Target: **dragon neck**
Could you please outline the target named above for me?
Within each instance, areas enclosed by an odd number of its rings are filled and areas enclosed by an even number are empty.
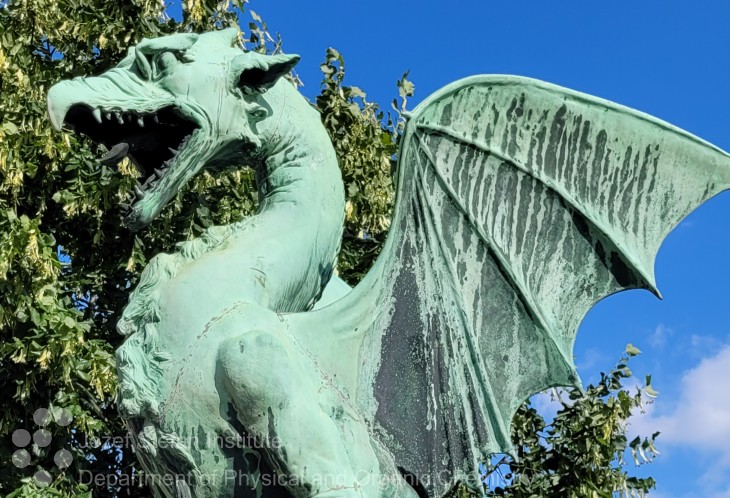
[[[340,246],[344,221],[344,189],[336,155],[318,114],[290,83],[281,80],[264,95],[272,113],[269,118],[260,123],[259,136],[263,145],[255,156],[250,158],[254,164],[261,202],[257,215],[229,225],[209,227],[200,237],[178,244],[176,252],[169,255],[161,254],[152,259],[143,272],[117,327],[123,335],[130,335],[150,320],[157,321],[157,292],[165,283],[176,277],[183,268],[223,245],[229,248],[227,266],[254,270],[259,284],[264,277],[265,285],[242,284],[242,291],[252,292],[264,287],[264,294],[244,295],[242,299],[251,299],[277,312],[300,311],[310,308],[319,298],[333,271]]]
[[[332,274],[340,248],[344,219],[345,200],[343,183],[333,146],[321,122],[320,116],[289,82],[282,80],[267,92],[264,98],[271,108],[271,117],[260,124],[258,131],[262,141],[262,159],[256,168],[256,180],[261,205],[252,223],[264,225],[268,236],[277,240],[276,250],[266,255],[276,267],[276,284],[282,286],[282,297],[271,302],[273,309],[296,311],[314,304]],[[291,295],[293,289],[299,289],[296,297]]]

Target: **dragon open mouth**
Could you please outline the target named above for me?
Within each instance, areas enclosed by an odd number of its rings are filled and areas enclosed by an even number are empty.
[[[126,111],[94,109],[82,104],[71,106],[63,121],[76,132],[86,135],[95,142],[103,145],[108,151],[99,159],[102,164],[116,164],[124,158],[128,156],[138,169],[140,176],[135,192],[139,199],[144,197],[145,191],[154,189],[169,170],[169,166],[174,163],[176,157],[186,146],[188,141],[199,126],[172,105],[151,113],[141,113],[131,110]]]
[[[192,33],[179,33],[161,41],[145,40],[129,50],[126,56],[114,67],[97,76],[79,77],[57,83],[49,89],[47,97],[48,115],[51,126],[59,132],[65,127],[84,135],[104,148],[98,161],[102,164],[116,164],[126,157],[139,169],[139,182],[134,192],[121,190],[124,225],[135,231],[144,228],[163,212],[164,207],[201,171],[217,171],[249,164],[255,151],[262,146],[262,137],[256,124],[267,119],[273,110],[263,97],[299,60],[299,56],[280,54],[273,56],[242,52],[236,45],[239,32],[222,30],[208,39]],[[191,49],[202,39],[211,41],[202,42],[201,51]]]

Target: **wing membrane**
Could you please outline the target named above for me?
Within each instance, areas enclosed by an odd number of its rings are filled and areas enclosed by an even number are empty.
[[[644,288],[657,293],[653,269],[655,256],[664,238],[687,214],[715,194],[730,187],[730,158],[721,150],[663,122],[615,104],[541,82],[517,77],[481,76],[458,82],[437,92],[412,113],[401,147],[398,176],[398,197],[391,233],[374,268],[351,294],[329,307],[306,316],[302,330],[326,323],[328,332],[310,342],[347,340],[352,354],[325,361],[334,372],[351,372],[341,377],[370,423],[374,434],[392,452],[400,466],[419,477],[432,495],[443,494],[454,480],[474,481],[474,471],[489,452],[510,451],[510,422],[516,408],[531,394],[553,386],[578,384],[572,349],[578,327],[585,314],[598,300],[623,289]]]

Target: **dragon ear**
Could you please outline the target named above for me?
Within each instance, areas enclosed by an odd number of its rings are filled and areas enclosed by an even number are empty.
[[[234,28],[227,28],[220,30],[208,32],[202,35],[219,41],[227,47],[231,47],[239,40],[239,36],[240,32],[238,28],[232,27]]]
[[[236,75],[236,85],[246,94],[259,94],[264,92],[274,85],[279,78],[289,73],[298,62],[300,58],[298,55],[280,54],[270,56],[252,52],[248,52],[238,56],[232,65]]]

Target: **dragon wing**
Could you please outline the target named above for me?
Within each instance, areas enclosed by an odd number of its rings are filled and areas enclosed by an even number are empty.
[[[300,315],[302,329],[323,367],[335,372],[369,422],[374,436],[393,453],[398,465],[421,480],[431,496],[443,494],[457,479],[473,483],[477,466],[490,453],[511,451],[510,426],[513,413],[528,396],[550,387],[580,383],[573,362],[573,344],[581,319],[598,300],[625,289],[644,288],[658,295],[653,272],[654,258],[664,238],[687,214],[714,195],[730,187],[730,155],[681,130],[649,116],[603,100],[538,81],[510,76],[478,76],[459,81],[437,92],[414,110],[407,124],[399,157],[396,205],[392,227],[382,254],[366,278],[345,298],[321,310]]]

